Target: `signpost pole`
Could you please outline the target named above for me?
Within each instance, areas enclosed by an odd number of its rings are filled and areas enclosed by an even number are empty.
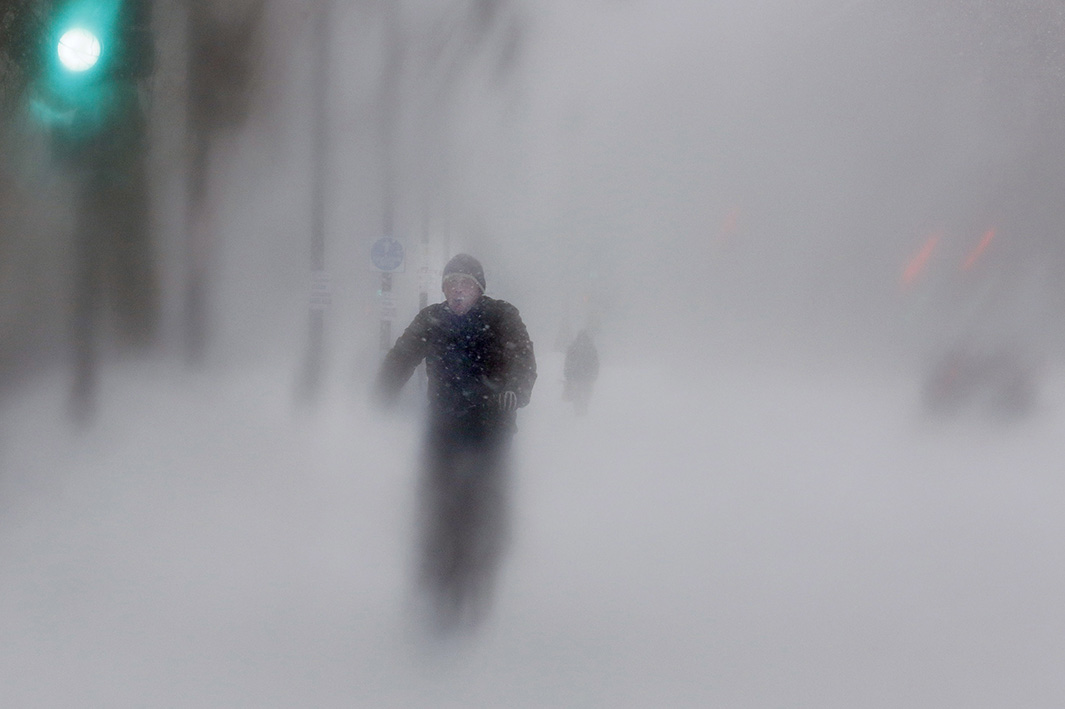
[[[395,309],[391,306],[392,276],[391,272],[382,272],[381,277],[381,306],[380,329],[380,350],[386,352],[391,348],[391,320],[388,316],[390,311]]]
[[[378,301],[380,317],[380,350],[385,351],[390,350],[392,343],[392,332],[391,325],[396,316],[397,309],[392,296],[393,286],[393,273],[401,269],[404,263],[404,250],[401,243],[389,235],[376,240],[371,249],[371,260],[375,268],[381,272],[380,287],[378,293]]]

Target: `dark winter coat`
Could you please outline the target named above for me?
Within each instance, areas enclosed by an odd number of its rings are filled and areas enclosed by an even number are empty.
[[[519,408],[527,405],[536,379],[536,366],[532,342],[516,308],[505,301],[484,296],[463,316],[455,315],[445,302],[428,306],[420,311],[386,356],[377,381],[377,394],[385,400],[393,399],[424,358],[428,377],[428,396],[430,411],[437,422],[475,422],[491,426],[499,425],[513,427],[515,412],[501,412],[499,406],[499,394],[506,391],[515,391]]]

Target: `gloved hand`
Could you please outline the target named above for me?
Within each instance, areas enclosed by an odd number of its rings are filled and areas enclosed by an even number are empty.
[[[503,411],[508,412],[516,410],[518,404],[516,392],[510,391],[504,391],[498,395],[498,400],[499,408]]]

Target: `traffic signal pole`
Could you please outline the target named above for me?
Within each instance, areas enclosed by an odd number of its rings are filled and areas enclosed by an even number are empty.
[[[40,46],[42,54],[36,65],[33,114],[49,129],[54,159],[72,178],[76,213],[72,319],[73,377],[70,412],[75,421],[86,425],[92,418],[97,394],[104,305],[110,306],[123,348],[144,347],[150,343],[157,325],[159,290],[151,236],[146,159],[149,139],[148,121],[140,95],[154,69],[154,39],[151,26],[152,0],[71,0],[48,5]]]

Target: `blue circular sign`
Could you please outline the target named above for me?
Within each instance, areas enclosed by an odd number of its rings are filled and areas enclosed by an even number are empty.
[[[391,237],[387,236],[379,239],[374,243],[371,249],[371,259],[375,267],[383,271],[393,271],[399,268],[403,264],[404,256],[404,250],[402,244],[397,240]]]

